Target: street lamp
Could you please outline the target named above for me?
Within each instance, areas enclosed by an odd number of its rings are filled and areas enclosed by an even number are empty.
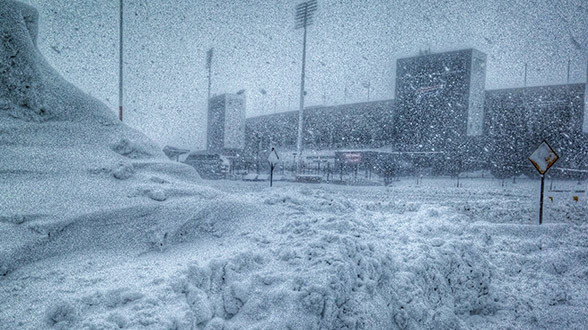
[[[299,118],[298,125],[297,148],[298,161],[297,164],[297,173],[300,173],[302,158],[302,147],[303,127],[304,99],[305,89],[304,91],[305,79],[306,49],[307,27],[313,23],[313,16],[317,8],[317,0],[310,0],[296,5],[295,20],[296,22],[295,29],[304,28],[303,41],[302,63],[300,97]]]

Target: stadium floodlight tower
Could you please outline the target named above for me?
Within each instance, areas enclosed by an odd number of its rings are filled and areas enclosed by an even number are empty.
[[[299,119],[298,123],[297,152],[298,159],[296,169],[297,173],[301,172],[302,156],[303,130],[304,126],[303,119],[304,115],[305,77],[306,51],[307,27],[313,24],[313,16],[317,8],[317,0],[311,0],[301,3],[296,6],[295,18],[296,22],[295,29],[304,28],[303,41],[302,64],[300,94]]]
[[[119,3],[119,120],[123,122],[123,0],[120,0]]]
[[[212,69],[212,65],[214,50],[214,48],[210,48],[207,52],[206,65],[206,67],[208,71],[208,95],[207,102],[209,102],[211,97],[211,89]]]

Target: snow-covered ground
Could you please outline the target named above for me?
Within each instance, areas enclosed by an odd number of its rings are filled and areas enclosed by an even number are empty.
[[[0,299],[0,329],[514,329],[583,329],[588,316],[588,197],[585,183],[558,181],[546,196],[545,224],[537,225],[538,180],[518,180],[516,184],[485,178],[463,179],[459,189],[451,179],[424,178],[420,184],[410,177],[386,186],[370,187],[277,183],[270,190],[266,182],[202,181],[191,167],[168,161],[158,147],[142,134],[120,123],[109,109],[62,79],[36,50],[37,15],[34,9],[10,0],[0,0]]]
[[[281,183],[271,189],[264,184],[227,181],[207,181],[214,189],[205,205],[190,207],[195,197],[178,197],[162,202],[183,204],[192,212],[190,221],[174,228],[173,215],[158,213],[160,226],[170,222],[169,231],[160,230],[163,245],[142,250],[97,248],[63,253],[22,266],[0,280],[4,289],[0,294],[0,322],[5,328],[172,329],[336,329],[355,328],[378,329],[526,329],[583,329],[588,315],[588,206],[586,193],[574,193],[580,186],[575,182],[556,182],[557,189],[572,192],[548,192],[544,226],[536,223],[537,181],[521,180],[501,188],[500,181],[488,179],[464,179],[462,188],[455,188],[453,179],[425,179],[418,186],[413,179],[404,179],[388,187],[364,187]],[[577,203],[571,195],[580,195]],[[95,235],[104,229],[92,229]]]

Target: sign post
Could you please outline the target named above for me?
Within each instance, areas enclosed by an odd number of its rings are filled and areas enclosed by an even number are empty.
[[[551,146],[544,140],[533,153],[529,157],[529,159],[538,171],[541,176],[540,208],[539,213],[539,224],[542,224],[543,210],[544,181],[546,171],[560,158]]]
[[[272,147],[270,154],[268,157],[268,161],[270,164],[270,187],[274,186],[273,185],[273,174],[275,166],[279,161],[279,157],[275,149],[275,148]]]

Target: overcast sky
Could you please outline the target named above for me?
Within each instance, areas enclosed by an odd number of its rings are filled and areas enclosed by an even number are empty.
[[[566,82],[567,62],[571,58],[571,82],[585,82],[588,57],[588,2],[584,0],[425,0],[368,1],[354,0],[319,0],[315,23],[308,30],[307,105],[330,104],[365,101],[368,94],[362,83],[371,82],[371,100],[394,98],[395,63],[397,58],[415,55],[423,48],[436,52],[473,47],[487,54],[486,89],[523,86],[524,62],[529,64],[528,85],[560,84]],[[205,147],[207,75],[205,68],[206,50],[215,47],[212,93],[216,94],[246,89],[248,117],[298,108],[302,45],[302,30],[294,30],[294,8],[298,1],[276,0],[219,1],[179,0],[125,0],[125,122],[142,131],[163,146],[167,144],[193,149]],[[50,63],[70,81],[107,104],[116,113],[118,106],[118,0],[25,0],[40,10],[39,47]]]

